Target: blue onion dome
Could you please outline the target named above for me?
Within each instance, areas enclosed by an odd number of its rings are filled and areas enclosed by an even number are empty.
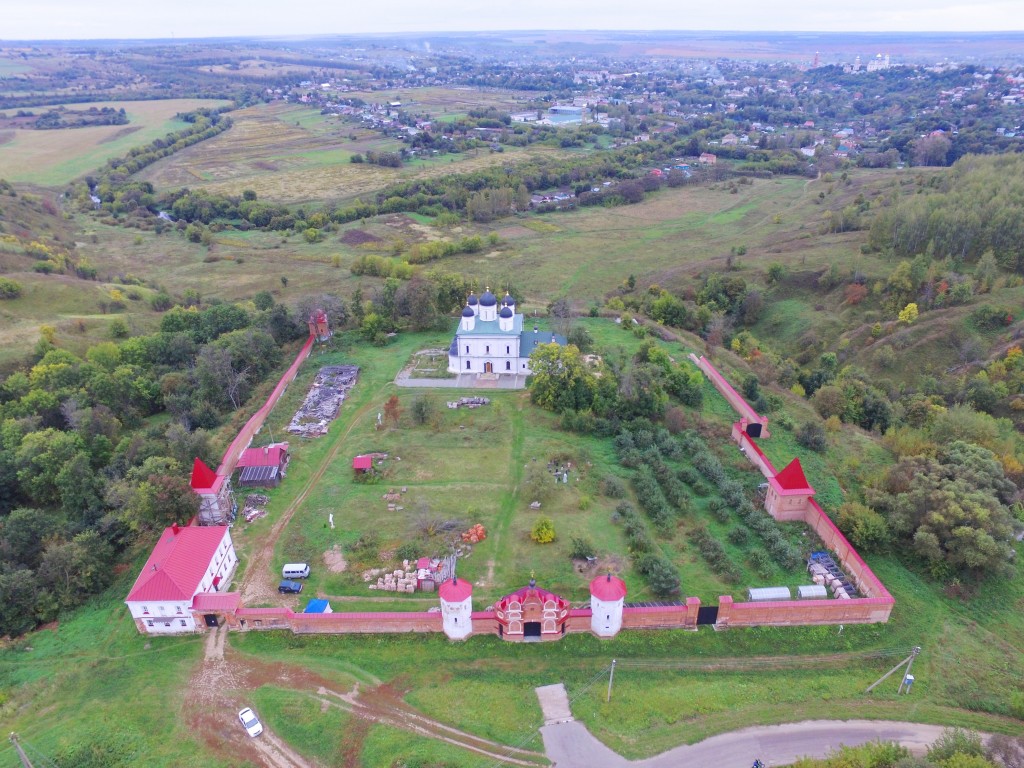
[[[471,292],[468,298],[467,302],[469,306],[474,306],[478,304],[478,300],[476,296]]]
[[[494,294],[488,289],[481,295],[480,300],[480,306],[496,306],[497,300]]]
[[[510,307],[506,306],[501,309],[498,315],[502,318],[513,318],[513,312]]]
[[[462,317],[475,317],[475,312],[471,307],[467,305],[462,311]]]
[[[506,293],[506,295],[502,301],[502,306],[515,306],[515,301],[510,294]]]

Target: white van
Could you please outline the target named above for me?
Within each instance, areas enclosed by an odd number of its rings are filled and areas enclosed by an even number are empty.
[[[288,563],[283,566],[282,573],[283,578],[287,579],[306,578],[310,575],[310,567],[308,563]]]

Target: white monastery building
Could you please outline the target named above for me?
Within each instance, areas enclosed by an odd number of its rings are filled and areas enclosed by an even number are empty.
[[[523,315],[515,313],[515,300],[507,293],[499,310],[497,298],[488,288],[479,298],[471,293],[463,310],[460,324],[449,350],[449,372],[463,374],[530,375],[529,356],[539,344],[557,343],[564,346],[567,342],[565,338],[557,334],[539,331],[535,326],[532,331],[525,331]]]
[[[190,633],[198,630],[193,612],[210,608],[211,598],[222,597],[218,594],[226,586],[238,562],[228,526],[181,526],[175,524],[165,529],[125,601],[140,633],[159,634]]]

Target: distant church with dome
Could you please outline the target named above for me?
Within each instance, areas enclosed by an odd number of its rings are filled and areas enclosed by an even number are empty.
[[[507,292],[500,306],[496,297],[488,288],[479,298],[471,293],[463,310],[459,326],[449,350],[449,372],[459,374],[530,375],[529,356],[539,344],[556,343],[563,346],[568,342],[563,336],[540,330],[535,326],[530,330],[524,330],[524,315],[516,313],[515,301]]]

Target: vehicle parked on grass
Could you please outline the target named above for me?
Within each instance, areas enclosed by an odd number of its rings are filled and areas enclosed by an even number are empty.
[[[310,567],[308,563],[288,563],[283,566],[282,573],[283,578],[287,579],[308,578],[310,574]]]
[[[303,588],[303,584],[299,582],[288,580],[284,580],[280,582],[278,589],[279,593],[285,594],[288,593],[297,594],[301,592]]]

